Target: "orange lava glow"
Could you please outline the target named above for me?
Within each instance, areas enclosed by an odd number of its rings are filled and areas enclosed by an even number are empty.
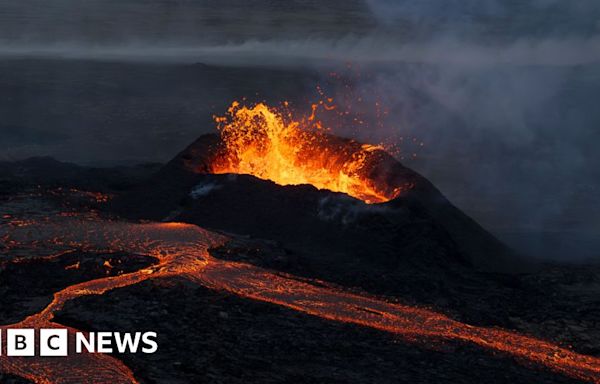
[[[344,193],[369,203],[379,203],[388,201],[398,196],[400,188],[390,190],[376,184],[368,175],[369,165],[384,148],[380,146],[361,144],[351,141],[349,145],[335,145],[330,135],[324,132],[320,123],[315,121],[314,111],[307,119],[295,119],[287,106],[279,109],[260,103],[248,108],[234,101],[225,117],[215,117],[224,146],[224,153],[215,160],[212,166],[212,172],[219,174],[227,173],[248,174],[283,185],[294,185],[309,184],[321,189]]]
[[[159,259],[157,264],[135,272],[88,281],[68,287],[56,293],[52,302],[42,311],[6,328],[42,328],[55,327],[54,314],[70,300],[87,295],[96,295],[159,277],[179,277],[209,288],[228,291],[242,297],[272,303],[323,318],[377,329],[404,337],[406,341],[428,345],[444,340],[473,344],[483,349],[514,356],[517,361],[537,364],[561,374],[595,383],[600,383],[600,358],[582,355],[551,343],[502,329],[470,326],[431,310],[389,302],[377,297],[347,292],[324,282],[307,280],[242,263],[219,260],[209,255],[209,249],[226,243],[228,238],[191,225],[181,224],[136,224],[108,221],[59,217],[26,227],[14,226],[5,234],[6,229],[0,228],[0,234],[9,237],[22,248],[30,246],[34,250],[46,246],[102,251],[106,250],[148,255]],[[58,359],[41,357],[22,359],[0,356],[0,371],[28,378],[38,383],[136,383],[134,375],[120,360],[108,355],[80,354]]]

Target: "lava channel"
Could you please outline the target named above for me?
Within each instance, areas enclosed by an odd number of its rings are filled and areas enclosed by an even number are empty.
[[[515,357],[518,362],[538,364],[558,373],[595,383],[600,383],[600,359],[576,353],[551,343],[502,329],[470,326],[430,310],[387,302],[379,298],[346,292],[322,282],[301,281],[293,276],[275,272],[242,263],[223,261],[210,256],[209,249],[226,243],[228,238],[188,224],[174,223],[136,224],[95,220],[80,220],[72,218],[55,218],[43,223],[17,227],[4,226],[0,228],[0,237],[8,238],[22,247],[31,246],[33,250],[46,246],[102,251],[114,251],[148,255],[160,259],[156,265],[136,272],[94,280],[71,286],[55,294],[52,303],[42,311],[17,324],[9,325],[4,328],[19,327],[45,328],[60,326],[52,321],[55,314],[67,301],[86,295],[98,295],[108,291],[158,277],[177,276],[212,289],[225,290],[246,298],[272,303],[330,320],[350,323],[385,331],[402,336],[409,342],[429,344],[444,340],[468,343]],[[56,359],[38,357],[23,359],[0,357],[0,369],[6,373],[22,376],[39,383],[136,383],[134,375],[122,362],[108,355],[85,354]]]

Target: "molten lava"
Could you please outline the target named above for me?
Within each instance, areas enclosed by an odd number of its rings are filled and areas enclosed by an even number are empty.
[[[158,259],[158,263],[148,268],[112,277],[106,277],[73,285],[55,293],[52,302],[43,310],[17,323],[0,328],[30,328],[39,329],[56,327],[54,314],[70,301],[86,295],[101,295],[108,291],[163,277],[177,277],[216,290],[224,290],[246,298],[271,303],[330,320],[354,324],[396,334],[411,342],[434,345],[444,340],[472,344],[482,348],[514,356],[518,362],[534,363],[570,377],[600,384],[600,358],[580,354],[552,343],[498,328],[478,327],[459,322],[443,314],[427,309],[389,302],[381,298],[344,291],[323,281],[311,280],[300,280],[295,276],[276,272],[247,264],[216,259],[210,255],[209,249],[225,244],[229,238],[192,225],[180,223],[156,223],[136,224],[112,221],[58,217],[22,226],[0,227],[0,235],[5,235],[20,247],[36,250],[45,247],[97,251],[106,250],[149,255]],[[138,382],[130,369],[114,356],[84,353],[58,359],[50,357],[17,358],[0,355],[0,371],[30,379],[37,383],[94,383],[129,384]]]
[[[379,203],[388,201],[398,196],[400,188],[391,188],[377,183],[369,174],[372,165],[384,151],[382,147],[338,139],[324,132],[320,123],[314,121],[314,111],[309,118],[294,120],[291,112],[284,109],[280,110],[260,103],[250,107],[242,106],[237,102],[233,102],[226,117],[215,117],[224,147],[223,152],[212,164],[212,172],[219,174],[227,173],[248,174],[283,185],[311,184],[317,188],[344,193],[369,203]]]

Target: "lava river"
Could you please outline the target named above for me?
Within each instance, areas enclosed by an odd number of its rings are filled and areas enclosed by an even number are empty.
[[[159,277],[178,276],[209,288],[228,291],[246,298],[273,303],[334,321],[346,322],[389,332],[403,337],[409,342],[431,344],[444,340],[470,343],[480,347],[514,356],[520,362],[537,364],[561,374],[600,384],[600,359],[579,354],[550,343],[501,329],[470,326],[429,310],[387,302],[372,296],[349,293],[322,282],[314,282],[240,263],[219,260],[210,256],[209,249],[226,243],[228,238],[191,225],[176,223],[135,224],[109,221],[71,218],[54,218],[43,222],[19,226],[3,226],[0,230],[0,237],[21,248],[31,246],[32,250],[48,247],[54,250],[75,248],[92,251],[118,251],[152,256],[160,260],[154,265],[135,272],[90,281],[68,287],[56,293],[51,304],[42,311],[17,323],[1,328],[44,328],[61,326],[53,322],[54,315],[68,300],[87,295],[98,295],[111,290]],[[5,373],[21,376],[40,383],[136,383],[134,375],[121,361],[109,355],[89,354],[74,355],[64,358],[20,358],[0,356],[0,369]]]

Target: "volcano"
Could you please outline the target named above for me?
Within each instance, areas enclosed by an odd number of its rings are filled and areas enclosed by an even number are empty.
[[[0,233],[6,255],[0,264],[0,290],[4,295],[0,331],[16,328],[46,329],[64,325],[68,333],[148,329],[160,335],[160,347],[156,355],[116,355],[78,354],[60,360],[38,356],[29,361],[0,356],[1,381],[25,378],[34,382],[72,383],[271,382],[372,382],[373,376],[384,382],[472,382],[474,376],[487,382],[598,382],[600,371],[592,310],[581,312],[580,303],[596,309],[594,270],[585,275],[551,270],[521,275],[525,262],[447,200],[428,180],[399,162],[382,147],[342,138],[320,129],[299,129],[301,124],[266,106],[243,107],[234,103],[227,118],[217,118],[219,134],[203,135],[150,177],[151,169],[90,170],[44,159],[4,165],[4,184],[15,187],[2,195]],[[548,317],[575,324],[567,338],[559,328],[545,324]]]
[[[408,264],[419,264],[432,268],[444,268],[449,265],[498,272],[520,272],[525,264],[516,254],[452,204],[424,177],[403,165],[381,147],[335,136],[323,131],[312,132],[301,130],[296,122],[285,122],[284,117],[261,103],[250,109],[234,103],[229,112],[230,118],[217,118],[221,134],[203,135],[179,154],[144,185],[114,202],[115,209],[121,214],[138,219],[182,221],[221,231],[277,241],[307,264],[334,266],[357,262],[369,262],[388,267]]]

